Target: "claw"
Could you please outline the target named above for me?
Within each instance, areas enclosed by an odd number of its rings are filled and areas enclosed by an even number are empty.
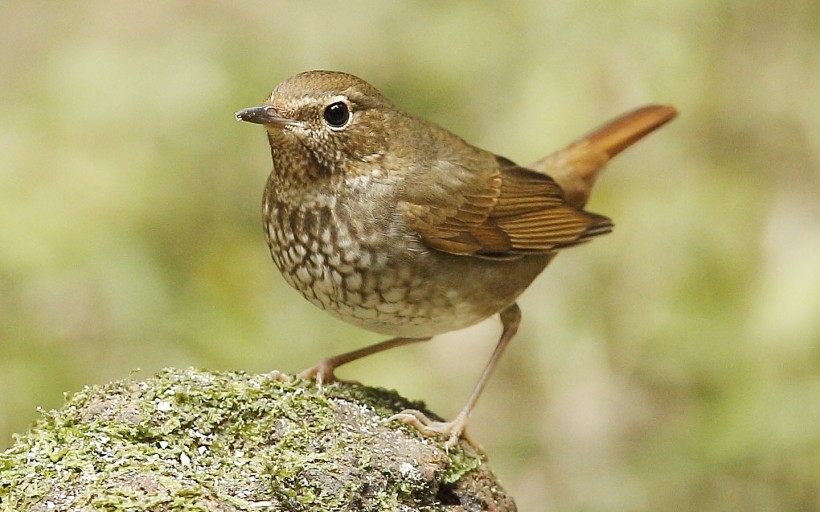
[[[319,386],[337,381],[334,372],[336,366],[330,358],[321,360],[321,361],[297,374],[296,378],[302,380],[315,379]]]
[[[481,448],[469,438],[465,431],[468,420],[468,416],[462,412],[457,415],[455,419],[449,422],[443,422],[431,420],[425,414],[417,410],[409,409],[393,415],[386,420],[389,421],[398,420],[415,428],[423,435],[428,437],[443,436],[447,437],[444,447],[447,452],[458,444],[459,439],[463,439],[476,449]]]
[[[359,385],[358,381],[342,379],[336,377],[334,372],[338,365],[333,358],[328,358],[320,361],[313,366],[304,370],[296,375],[296,379],[304,380],[315,379],[319,388],[326,384],[330,384],[336,382]]]

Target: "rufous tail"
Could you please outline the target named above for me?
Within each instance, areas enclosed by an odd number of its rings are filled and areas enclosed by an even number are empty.
[[[674,107],[659,105],[648,105],[622,115],[608,122],[565,147],[531,164],[529,168],[550,176],[561,186],[569,203],[579,208],[586,204],[598,175],[608,161],[619,153],[650,133],[676,117],[677,111]]]

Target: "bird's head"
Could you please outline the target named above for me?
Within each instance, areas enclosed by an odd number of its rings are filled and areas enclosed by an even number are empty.
[[[327,71],[308,71],[296,75],[278,85],[261,106],[244,109],[235,114],[238,120],[264,125],[267,131],[276,171],[288,173],[304,173],[318,177],[344,173],[358,164],[376,161],[386,153],[389,146],[391,113],[396,112],[395,107],[375,88],[366,82],[350,74]]]

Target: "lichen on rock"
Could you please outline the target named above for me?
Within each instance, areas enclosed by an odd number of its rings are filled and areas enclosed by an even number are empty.
[[[423,408],[423,404],[409,402],[393,392],[355,384],[335,383],[321,387],[306,381],[284,382],[263,374],[168,369],[144,380],[127,379],[102,386],[88,387],[70,397],[62,409],[45,412],[27,433],[17,436],[12,447],[0,455],[0,512],[93,511],[374,511],[515,511],[515,506],[488,469],[485,456],[463,441],[448,453],[439,440],[422,437],[412,428],[384,419],[405,408]]]

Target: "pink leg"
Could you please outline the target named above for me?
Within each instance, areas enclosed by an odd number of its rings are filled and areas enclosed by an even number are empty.
[[[419,411],[415,410],[405,410],[398,414],[391,416],[390,420],[397,419],[413,426],[425,435],[432,436],[438,434],[445,434],[448,438],[445,444],[446,450],[454,447],[463,434],[469,421],[470,415],[483,391],[493,371],[497,365],[504,351],[517,331],[521,318],[520,308],[514,303],[500,312],[503,329],[502,334],[491,357],[465,406],[451,422],[442,422],[432,421]]]
[[[337,367],[364,357],[399,346],[426,341],[431,338],[405,338],[397,337],[356,350],[327,358],[320,361],[313,366],[301,372],[297,376],[298,379],[306,379],[315,378],[319,384],[336,381],[334,371]]]

